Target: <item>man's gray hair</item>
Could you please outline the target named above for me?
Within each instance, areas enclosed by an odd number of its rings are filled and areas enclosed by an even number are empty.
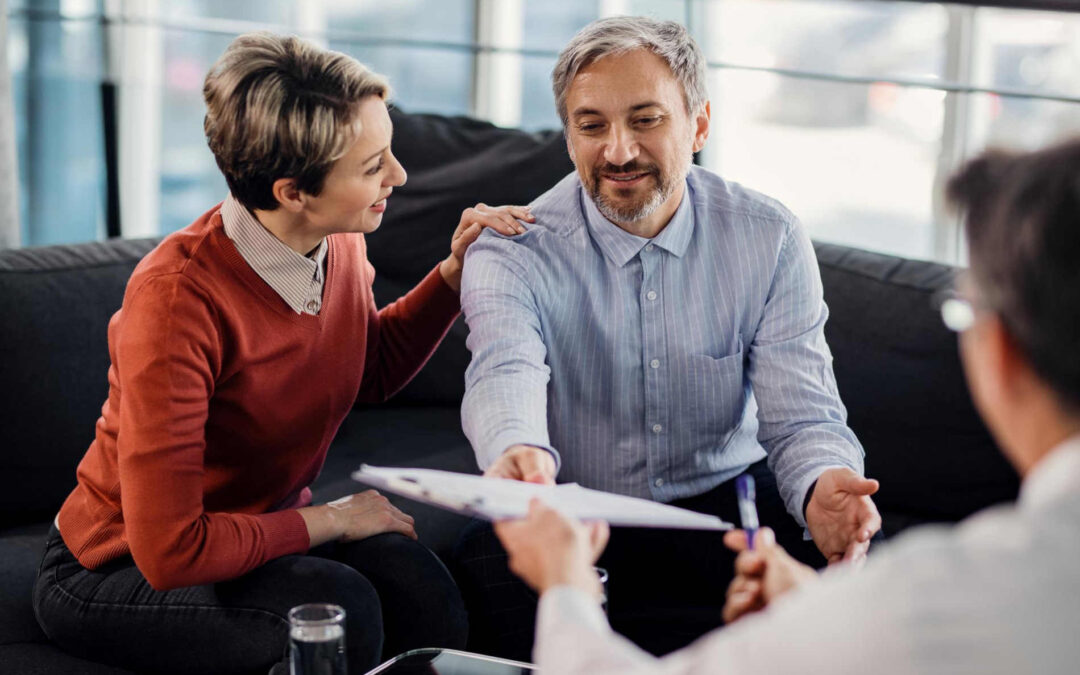
[[[594,21],[581,30],[562,51],[552,73],[553,90],[558,112],[564,126],[569,122],[566,101],[569,86],[580,70],[599,59],[609,55],[621,54],[638,49],[648,49],[665,61],[682,87],[687,113],[693,115],[707,100],[705,57],[685,27],[674,21],[661,21],[645,17],[620,16]]]

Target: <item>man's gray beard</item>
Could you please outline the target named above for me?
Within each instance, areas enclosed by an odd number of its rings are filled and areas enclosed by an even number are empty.
[[[648,217],[661,205],[666,201],[673,191],[673,186],[668,184],[659,185],[645,202],[640,204],[621,207],[608,201],[599,188],[599,180],[594,185],[590,195],[602,215],[609,220],[615,223],[632,223]]]
[[[686,180],[693,158],[692,153],[686,164],[675,180],[663,181],[663,174],[653,174],[657,178],[658,185],[649,198],[643,203],[639,205],[626,207],[620,207],[607,200],[600,190],[601,179],[594,175],[594,180],[590,190],[590,196],[603,216],[614,223],[632,223],[648,217],[671,196],[680,182]]]

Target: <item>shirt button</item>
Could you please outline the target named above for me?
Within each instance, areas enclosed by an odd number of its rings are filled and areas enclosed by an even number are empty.
[[[650,367],[654,369],[658,369],[660,366],[660,361],[657,359],[653,359],[650,363]]]
[[[655,300],[657,297],[657,293],[654,291],[649,291],[646,296],[648,300]]]
[[[305,305],[308,312],[314,313],[318,308],[318,304],[314,301],[310,301]]]
[[[654,245],[652,244],[648,244],[647,246],[646,244],[645,250],[648,252],[652,252],[654,248]]]
[[[655,487],[661,487],[663,486],[665,481],[661,478],[656,478],[654,482]]]
[[[658,424],[653,424],[652,429],[653,433],[659,434],[662,430],[663,429],[662,425]]]

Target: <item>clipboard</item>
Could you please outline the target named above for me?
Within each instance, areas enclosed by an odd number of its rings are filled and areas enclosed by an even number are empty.
[[[355,480],[378,489],[461,514],[491,521],[524,517],[527,513],[529,501],[535,497],[567,516],[581,520],[604,520],[613,526],[723,531],[733,529],[733,525],[717,517],[643,499],[588,489],[576,484],[549,486],[429,469],[375,467],[365,464],[350,476]]]

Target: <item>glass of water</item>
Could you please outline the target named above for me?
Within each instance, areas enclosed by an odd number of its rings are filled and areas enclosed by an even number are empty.
[[[594,566],[593,568],[597,575],[601,586],[601,609],[606,615],[608,608],[608,571],[603,568]]]
[[[305,604],[292,608],[289,613],[290,631],[290,649],[291,675],[347,675],[345,644],[345,612],[342,607],[331,604]]]

